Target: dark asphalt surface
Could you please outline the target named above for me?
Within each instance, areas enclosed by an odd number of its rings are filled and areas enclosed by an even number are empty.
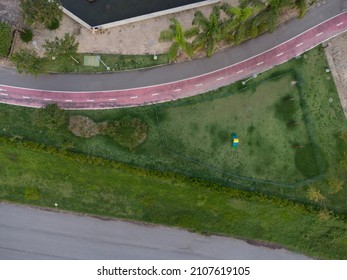
[[[110,259],[120,259],[137,260],[156,259],[163,260],[173,259],[177,260],[186,259],[196,260],[209,259],[299,259],[307,259],[305,255],[295,254],[283,249],[272,249],[264,247],[251,245],[241,240],[230,238],[212,236],[208,237],[172,228],[113,220],[107,221],[89,217],[45,211],[27,207],[0,203],[0,259]]]
[[[211,59],[201,59],[183,63],[168,65],[150,69],[117,73],[99,74],[55,74],[40,76],[36,78],[29,76],[19,76],[15,70],[6,68],[0,68],[0,84],[38,89],[68,91],[96,91],[105,90],[126,89],[166,83],[184,79],[213,71],[236,63],[242,61],[276,46],[320,23],[342,12],[347,6],[347,0],[329,0],[326,4],[310,9],[304,19],[296,19],[282,25],[272,34],[267,33],[255,39],[246,42],[240,45],[215,54]]]

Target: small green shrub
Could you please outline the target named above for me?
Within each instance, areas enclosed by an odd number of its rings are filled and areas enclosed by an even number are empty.
[[[34,112],[32,119],[33,125],[51,130],[55,130],[67,124],[67,112],[61,109],[55,104],[50,104],[46,106],[46,107],[38,109]]]
[[[30,187],[26,187],[24,191],[24,196],[25,200],[31,200],[29,201],[39,200],[41,196],[40,197],[40,192],[38,188]]]
[[[57,18],[53,18],[51,22],[46,24],[45,27],[50,30],[55,30],[59,28],[60,24],[59,20]]]
[[[20,37],[23,42],[27,43],[31,41],[32,41],[33,35],[32,31],[29,29],[22,29],[24,30],[20,31]]]

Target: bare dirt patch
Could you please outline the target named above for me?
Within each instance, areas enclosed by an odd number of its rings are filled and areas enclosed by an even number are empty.
[[[325,51],[331,72],[335,81],[336,86],[338,91],[340,100],[346,117],[347,119],[347,32],[346,32],[328,41]]]

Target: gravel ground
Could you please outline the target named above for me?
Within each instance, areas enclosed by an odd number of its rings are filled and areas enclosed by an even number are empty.
[[[3,21],[8,23],[14,26],[19,25],[21,22],[19,8],[19,4],[20,0],[0,0],[0,21]]]
[[[339,95],[340,99],[346,117],[347,119],[347,32],[346,32],[328,41],[328,45],[325,49],[325,51],[329,64]]]

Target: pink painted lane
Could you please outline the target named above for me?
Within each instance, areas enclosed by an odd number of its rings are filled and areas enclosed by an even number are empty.
[[[218,88],[249,77],[283,63],[299,55],[325,41],[347,30],[347,11],[312,28],[305,32],[265,52],[233,65],[218,70],[213,72],[183,80],[152,86],[124,90],[84,92],[52,91],[28,89],[3,85],[0,85],[0,102],[22,106],[39,107],[49,103],[57,103],[62,107],[68,109],[86,109],[111,108],[137,106],[163,102],[196,95]]]

